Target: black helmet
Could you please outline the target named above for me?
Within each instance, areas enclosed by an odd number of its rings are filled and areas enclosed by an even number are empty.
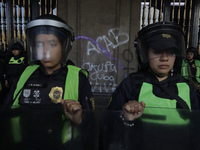
[[[151,48],[158,52],[168,51],[169,50],[175,54],[176,54],[176,60],[174,65],[174,69],[178,71],[180,70],[183,56],[185,57],[185,45],[184,34],[181,27],[177,24],[173,22],[156,22],[158,23],[151,24],[147,26],[140,30],[136,36],[134,43],[134,45],[136,48],[136,53],[139,65],[139,69],[147,69],[148,65],[148,52],[149,48]]]
[[[190,52],[194,54],[193,59],[198,59],[198,52],[197,48],[193,47],[189,47],[186,52],[188,54]]]
[[[12,45],[10,49],[11,51],[16,50],[24,51],[22,50],[24,49],[22,44],[20,43],[22,42],[17,41],[19,42],[17,42]]]
[[[36,42],[35,40],[37,35],[40,34],[52,34],[56,36],[62,46],[62,57],[60,62],[64,64],[65,64],[67,60],[72,47],[72,43],[74,40],[74,32],[72,28],[65,22],[60,18],[57,16],[49,14],[45,14],[47,15],[43,15],[28,23],[26,27],[27,41],[27,48],[29,64],[35,64],[44,57],[43,51],[42,49],[39,53],[37,52],[36,51]]]

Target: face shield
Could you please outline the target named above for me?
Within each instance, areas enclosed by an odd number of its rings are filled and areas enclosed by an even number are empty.
[[[148,66],[149,60],[148,56],[148,52],[150,48],[154,50],[154,52],[158,54],[163,54],[161,53],[165,52],[170,55],[175,55],[176,57],[176,61],[174,67],[174,68],[179,69],[180,69],[183,56],[184,58],[186,53],[185,46],[184,34],[180,26],[174,23],[170,22],[159,22],[147,26],[140,30],[137,35],[135,41],[136,53],[138,60],[140,70],[141,68],[145,68]]]
[[[72,43],[74,39],[74,36],[73,29],[66,24],[62,22],[56,20],[48,19],[37,19],[27,24],[26,35],[27,33],[27,45],[28,61],[30,65],[34,64],[38,64],[39,61],[46,61],[51,60],[60,54],[60,62],[64,64],[65,64],[67,60],[72,47]]]

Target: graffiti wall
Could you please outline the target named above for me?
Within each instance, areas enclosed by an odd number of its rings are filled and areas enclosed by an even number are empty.
[[[128,56],[132,58],[125,57],[124,55],[124,60],[121,60],[116,57],[113,56],[116,50],[125,45],[129,42],[129,36],[127,33],[123,32],[119,32],[119,28],[110,28],[112,29],[108,30],[106,34],[100,36],[95,39],[82,35],[76,36],[76,40],[86,41],[84,42],[84,46],[81,46],[81,49],[86,53],[85,56],[84,61],[81,67],[88,70],[89,72],[89,79],[92,86],[92,91],[95,92],[113,93],[117,86],[116,77],[119,69],[124,71],[124,77],[128,76],[127,75],[127,69],[135,69],[133,68],[128,68],[120,63],[122,61],[127,61],[127,63],[131,63],[129,62],[133,60],[133,55],[131,51],[130,50]],[[125,54],[126,53],[128,49],[126,49],[123,54]]]
[[[62,14],[64,18],[67,13],[66,21],[74,28],[75,34],[75,41],[73,44],[73,53],[70,54],[70,58],[77,66],[88,70],[89,74],[89,80],[92,87],[92,91],[95,93],[113,93],[116,88],[125,77],[130,73],[136,70],[136,60],[134,55],[135,51],[133,44],[135,36],[139,29],[140,22],[140,6],[140,1],[120,0],[90,0],[78,1],[68,0],[67,9],[63,9]]]

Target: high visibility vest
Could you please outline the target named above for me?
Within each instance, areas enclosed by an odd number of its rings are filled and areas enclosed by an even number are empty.
[[[189,80],[187,79],[189,79],[188,66],[188,62],[184,60],[182,61],[181,74],[185,79]],[[200,61],[198,60],[194,60],[196,68],[196,74],[195,77],[196,75],[196,79],[200,84]]]
[[[139,102],[143,101],[146,105],[147,109],[145,108],[143,113],[145,117],[146,116],[153,116],[148,118],[143,119],[143,121],[154,123],[165,124],[174,124],[176,125],[185,124],[189,123],[189,119],[182,119],[176,109],[175,110],[177,101],[175,99],[171,100],[172,99],[167,99],[155,96],[153,93],[153,85],[149,83],[144,82],[142,85],[139,96]],[[191,109],[190,96],[190,91],[189,86],[185,83],[177,83],[178,93],[179,97],[180,97],[185,101],[189,108],[190,109]],[[151,109],[150,108],[150,107],[155,107]],[[156,118],[152,119],[154,116]]]
[[[79,71],[83,72],[86,76],[87,78],[88,76],[88,74],[86,70],[77,67],[75,66],[69,65],[67,66],[68,70],[65,85],[64,100],[71,99],[78,101],[79,81]],[[13,99],[14,99],[13,107],[14,106],[19,106],[19,98],[21,94],[23,87],[25,83],[28,79],[33,73],[35,71],[39,68],[39,65],[32,65],[34,66],[29,66],[25,69],[20,78],[17,84],[17,87],[14,93]],[[72,135],[72,127],[70,121],[66,121],[64,124],[63,130],[62,133],[62,141],[63,143],[66,142],[71,139]],[[14,135],[13,136],[16,142],[22,141],[21,140],[20,128],[19,126],[15,126],[14,128],[13,126],[13,131]],[[11,120],[11,123],[14,125],[19,123],[19,117],[16,117]],[[78,134],[75,130],[73,137],[76,137]],[[63,115],[63,120],[66,119]]]
[[[26,57],[20,57],[20,58],[15,60],[14,57],[10,57],[12,58],[10,59],[9,64],[21,64],[25,58]]]
[[[69,65],[66,67],[68,68],[68,72],[66,78],[65,87],[64,98],[63,98],[64,100],[68,99],[72,99],[78,101],[79,83],[79,71],[81,71],[88,77],[87,71],[84,70],[75,66]],[[13,105],[18,105],[19,103],[19,98],[23,89],[23,87],[25,83],[28,79],[33,73],[35,71],[39,68],[39,65],[34,65],[32,66],[28,66],[24,71],[20,77],[19,81],[18,81],[16,89],[14,93],[13,98],[14,102]]]

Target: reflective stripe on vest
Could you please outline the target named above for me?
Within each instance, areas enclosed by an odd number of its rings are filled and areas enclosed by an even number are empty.
[[[71,121],[67,120],[69,121],[65,121],[63,125],[62,133],[61,137],[62,135],[62,143],[66,143],[67,142],[73,138],[73,139],[77,137],[78,137],[79,133],[80,132],[76,129],[78,128],[76,128],[71,125]]]
[[[184,59],[182,62],[181,73],[181,75],[186,79],[188,80],[189,76],[188,69],[188,61],[187,63]],[[195,60],[196,72],[196,79],[200,84],[200,61],[199,60]]]
[[[11,129],[13,132],[12,131],[13,135],[13,138],[14,142],[18,143],[22,141],[21,132],[22,132],[21,129],[20,124],[20,120],[19,116],[14,116],[16,117],[11,118]]]
[[[181,118],[178,112],[170,108],[176,108],[176,104],[177,102],[175,99],[173,100],[162,98],[158,97],[153,94],[153,85],[148,83],[143,82],[140,92],[139,98],[139,102],[143,101],[146,105],[146,107],[155,107],[151,109],[148,109],[150,108],[144,110],[143,114],[148,116],[155,117],[157,116],[156,120],[148,118],[142,119],[143,121],[152,122],[150,123],[169,124],[177,124],[175,125],[182,124],[187,124],[189,120],[185,120]],[[180,97],[186,102],[189,107],[189,109],[191,109],[190,98],[190,91],[189,86],[185,83],[177,83],[178,93],[179,97]],[[158,119],[160,118],[166,118],[164,119]],[[163,109],[158,109],[161,108]]]
[[[78,101],[79,83],[79,72],[81,69],[77,67],[70,65],[68,65],[68,71],[65,84],[65,87],[64,100],[69,99],[75,100]]]
[[[78,101],[79,81],[79,71],[82,71],[81,68],[75,67],[77,66],[68,65],[68,72],[66,77],[65,88],[64,96],[64,100],[68,99],[72,99]],[[19,98],[20,96],[25,83],[28,79],[33,73],[35,71],[39,68],[39,65],[35,65],[31,66],[28,66],[22,74],[17,84],[16,90],[15,90],[13,98],[14,101],[13,105],[19,105]],[[87,73],[86,76],[88,76]],[[85,73],[87,72],[82,72]]]
[[[9,62],[9,64],[21,64],[23,61],[25,57],[20,57],[19,59],[15,60],[14,57],[12,57]],[[20,61],[19,62],[19,60],[20,60]]]
[[[13,97],[14,102],[13,105],[19,105],[19,98],[20,96],[25,83],[35,70],[39,68],[39,65],[34,65],[32,66],[28,66],[21,75],[16,87]]]
[[[184,59],[182,62],[181,73],[181,75],[186,79],[188,80],[189,75],[188,72],[188,64]]]
[[[196,72],[196,79],[200,84],[200,61],[199,60],[195,60]]]

